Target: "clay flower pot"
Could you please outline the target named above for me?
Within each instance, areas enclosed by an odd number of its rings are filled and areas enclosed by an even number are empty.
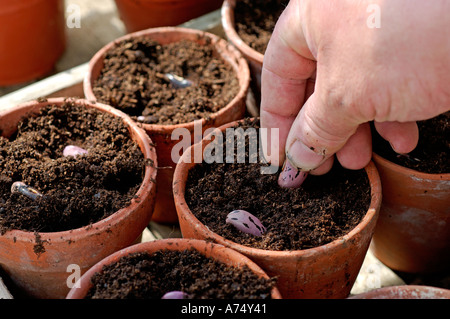
[[[222,0],[114,0],[118,9],[120,17],[129,33],[153,27],[168,26],[175,26],[219,8],[222,4]]]
[[[65,34],[64,1],[60,0],[44,0],[22,1],[0,0],[0,48],[0,86],[12,85],[32,80],[40,77],[50,72],[65,49]]]
[[[163,168],[159,170],[157,182],[158,186],[157,197],[153,220],[162,223],[177,223],[178,220],[173,199],[172,186],[173,175],[176,164],[171,157],[172,147],[181,141],[171,139],[172,133],[175,129],[186,128],[192,134],[192,143],[202,140],[203,133],[207,128],[217,127],[229,122],[243,118],[245,111],[245,102],[250,80],[250,75],[248,64],[238,51],[231,46],[224,40],[210,33],[196,30],[176,27],[161,27],[133,33],[120,38],[104,47],[90,60],[88,73],[84,83],[84,94],[89,101],[98,99],[93,92],[93,84],[98,77],[103,67],[103,60],[106,52],[119,41],[133,37],[145,36],[155,40],[163,45],[185,39],[197,42],[200,46],[210,43],[215,47],[217,52],[223,60],[230,64],[235,71],[239,82],[240,88],[238,93],[228,104],[206,119],[182,124],[171,125],[141,124],[156,146],[159,166]],[[200,126],[200,130],[194,128]]]
[[[439,288],[426,286],[414,285],[406,285],[404,286],[395,286],[385,287],[377,289],[350,297],[349,299],[450,299],[450,290]]]
[[[250,68],[252,79],[252,83],[255,95],[258,98],[260,94],[261,86],[261,74],[263,62],[264,55],[257,51],[252,48],[242,40],[236,31],[235,26],[234,14],[234,10],[236,6],[236,0],[224,0],[221,10],[221,20],[222,26],[226,36],[231,43],[238,49],[247,60]]]
[[[190,239],[170,238],[172,239],[165,239],[152,241],[138,244],[132,246],[121,250],[105,258],[96,264],[83,275],[79,281],[79,288],[73,287],[67,296],[67,299],[83,299],[87,294],[92,285],[91,280],[92,276],[102,270],[103,266],[117,262],[121,257],[138,252],[146,252],[150,254],[166,249],[174,251],[192,250],[196,250],[206,257],[210,257],[229,266],[238,267],[245,265],[252,271],[259,276],[264,278],[269,279],[268,275],[257,265],[248,258],[233,250],[213,243],[200,240]],[[280,291],[274,286],[271,293],[272,299],[281,299]]]
[[[100,260],[114,252],[130,245],[139,237],[151,218],[156,192],[156,187],[153,181],[156,177],[156,169],[152,166],[146,165],[143,181],[135,196],[131,201],[130,205],[121,209],[102,220],[85,227],[59,232],[46,232],[38,233],[19,230],[8,231],[0,237],[0,265],[16,286],[27,295],[37,298],[64,298],[69,290],[67,282],[68,278],[72,273],[68,266],[74,264],[79,266],[80,275]],[[34,115],[42,108],[50,104],[63,105],[67,99],[55,98],[44,102],[35,101],[22,104],[12,109],[0,113],[0,130],[5,137],[11,136],[17,129],[17,125],[23,118]],[[121,118],[128,127],[131,137],[139,146],[145,158],[156,163],[156,155],[154,149],[150,146],[151,141],[144,131],[140,128],[125,114],[108,106],[99,103],[92,104],[84,100],[72,100],[75,104],[105,112]],[[34,251],[38,235],[46,251],[38,255]]]
[[[450,263],[450,173],[442,174],[432,174],[422,173],[393,163],[374,153],[373,158],[379,172],[383,191],[383,201],[371,248],[375,256],[389,267],[395,270],[412,273],[428,273],[449,270]]]
[[[224,0],[221,10],[221,23],[226,37],[241,53],[245,57],[249,64],[252,78],[251,87],[254,98],[254,106],[249,103],[248,108],[248,112],[253,116],[259,116],[259,107],[261,96],[261,77],[264,55],[261,51],[253,48],[246,42],[242,38],[237,31],[236,26],[236,11],[238,0]],[[265,13],[263,18],[268,19],[268,10],[272,10],[273,8],[268,9],[267,6],[271,4],[266,3],[261,5],[266,7],[261,9]],[[278,10],[269,13],[278,15]]]
[[[173,184],[175,203],[179,219],[181,231],[184,238],[194,238],[212,241],[233,249],[248,257],[266,271],[269,276],[274,276],[278,277],[277,286],[285,299],[304,298],[346,298],[357,276],[364,259],[372,237],[381,203],[381,185],[377,171],[372,162],[365,169],[371,186],[371,200],[369,209],[359,224],[346,235],[327,244],[310,249],[286,251],[273,251],[254,248],[238,244],[215,233],[197,219],[188,206],[185,198],[186,186],[189,170],[198,165],[188,159],[195,154],[201,153],[212,140],[205,138],[202,142],[194,145],[185,152],[176,167]],[[224,133],[226,128],[235,126],[238,122],[223,125],[219,129]]]

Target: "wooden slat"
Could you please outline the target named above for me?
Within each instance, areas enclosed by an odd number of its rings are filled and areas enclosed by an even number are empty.
[[[35,83],[11,93],[0,98],[0,111],[13,107],[21,103],[43,97],[54,96],[56,92],[80,87],[89,65],[86,63],[79,66],[57,74]],[[81,91],[81,96],[83,96],[82,89]]]

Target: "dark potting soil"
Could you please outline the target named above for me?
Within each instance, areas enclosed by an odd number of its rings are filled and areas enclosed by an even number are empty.
[[[219,56],[212,45],[200,45],[195,42],[185,40],[163,45],[145,37],[140,37],[120,42],[108,51],[104,60],[104,67],[99,77],[93,85],[93,92],[99,101],[120,109],[131,116],[136,120],[138,116],[145,116],[143,120],[139,119],[140,122],[151,124],[176,124],[185,123],[208,117],[227,105],[239,93],[239,82],[233,68]],[[164,76],[167,72],[192,81],[193,85],[183,88],[175,88]]]
[[[248,138],[246,144],[247,158],[245,163],[216,163],[208,164],[204,162],[193,167],[189,172],[185,196],[187,204],[195,216],[212,231],[239,244],[257,248],[277,251],[306,249],[326,244],[346,234],[358,224],[366,213],[370,205],[371,193],[368,177],[364,170],[353,171],[344,169],[336,163],[330,173],[322,176],[308,176],[300,188],[294,189],[281,188],[277,182],[278,174],[262,174],[260,169],[263,163],[248,163]],[[263,236],[259,237],[244,233],[225,222],[227,214],[234,210],[246,210],[258,218],[267,229]],[[250,127],[259,128],[259,121],[247,120],[241,127],[246,131]]]
[[[259,53],[264,54],[271,36],[276,23],[279,17],[289,2],[288,0],[238,0],[234,11],[235,21],[235,28],[240,38],[248,45]]]
[[[68,102],[61,106],[49,105],[42,109],[37,116],[24,119],[18,126],[18,132],[10,138],[0,137],[0,235],[11,229],[38,232],[52,232],[68,230],[86,226],[105,218],[120,209],[127,206],[135,195],[143,179],[145,160],[138,146],[131,138],[127,128],[121,119],[91,108],[86,108]],[[33,200],[21,194],[11,192],[11,185],[17,181],[22,182],[38,190],[43,196]],[[64,147],[69,144],[76,145],[88,150],[88,154],[66,157],[62,155]]]
[[[172,291],[182,291],[188,294],[190,299],[270,299],[270,293],[274,283],[273,279],[268,280],[257,276],[246,267],[238,268],[228,266],[211,258],[207,258],[196,251],[188,250],[180,251],[160,250],[151,255],[144,253],[136,253],[121,258],[115,263],[104,266],[101,272],[94,275],[91,280],[93,284],[86,297],[90,299],[159,299],[166,293]]]
[[[411,152],[407,154],[399,154],[393,151],[389,143],[380,136],[372,125],[373,141],[373,148],[375,153],[392,162],[402,166],[422,172],[432,174],[437,174],[450,173],[450,162],[449,158],[450,150],[450,111],[428,120],[418,122],[419,132],[419,141],[417,147]]]

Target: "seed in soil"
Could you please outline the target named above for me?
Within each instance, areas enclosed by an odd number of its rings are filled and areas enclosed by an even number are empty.
[[[413,157],[408,154],[399,154],[401,153],[397,154],[397,158],[402,158],[414,163],[417,163],[421,161],[420,159]]]
[[[35,200],[39,197],[43,196],[39,191],[29,186],[22,182],[14,182],[11,187],[11,193],[19,193],[29,198],[34,201]]]
[[[168,292],[161,297],[161,299],[189,299],[189,295],[186,293],[182,291],[172,291]]]
[[[170,82],[175,88],[183,88],[190,87],[192,84],[192,82],[180,76],[170,73],[166,73],[165,75],[164,73],[164,78]]]
[[[187,123],[197,120],[210,117],[231,102],[239,92],[239,80],[231,64],[221,57],[214,45],[210,42],[206,45],[199,45],[197,41],[183,40],[165,44],[161,44],[144,36],[119,42],[107,52],[104,61],[104,66],[98,78],[93,84],[93,91],[97,100],[119,109],[138,121],[146,124],[165,125]]]
[[[260,220],[256,217],[250,213],[244,210],[234,210],[227,215],[226,222],[227,223],[231,224],[239,230],[245,233],[251,234],[257,236],[262,236],[266,229],[262,224]]]
[[[80,147],[73,145],[68,145],[64,148],[63,153],[63,155],[64,157],[71,156],[75,157],[79,155],[86,154],[88,153],[88,151]]]

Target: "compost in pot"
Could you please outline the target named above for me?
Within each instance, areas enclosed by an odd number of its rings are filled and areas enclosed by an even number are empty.
[[[108,51],[104,59],[104,66],[99,76],[93,84],[93,91],[98,101],[105,103],[121,110],[130,115],[133,119],[146,124],[175,124],[186,123],[208,117],[228,104],[239,93],[239,82],[232,67],[216,54],[212,45],[198,45],[195,41],[183,40],[162,45],[148,37],[142,36],[121,41]],[[179,84],[188,82],[188,85]]]
[[[134,253],[120,258],[117,262],[104,266],[101,272],[96,273],[91,279],[93,285],[88,292],[86,298],[93,299],[145,299],[150,298],[159,299],[171,292],[176,297],[183,293],[185,299],[269,299],[275,280],[259,277],[246,267],[241,268],[233,267],[207,257],[194,250],[173,251],[169,250],[161,250],[151,254],[144,252]]]
[[[38,115],[23,119],[14,135],[8,138],[0,136],[0,234],[13,229],[35,232],[53,232],[69,230],[89,225],[103,219],[129,204],[142,183],[146,162],[138,145],[130,137],[129,131],[121,118],[92,108],[86,108],[68,102],[60,106],[49,105],[41,110]],[[18,187],[12,187],[16,182],[23,183]]]
[[[306,249],[327,244],[351,231],[362,219],[368,210],[371,198],[369,181],[364,170],[353,171],[344,169],[336,163],[329,174],[321,176],[309,176],[299,188],[288,189],[278,186],[278,174],[261,174],[262,162],[252,163],[248,159],[249,145],[249,138],[245,138],[247,157],[245,163],[227,163],[225,157],[222,163],[203,163],[194,166],[189,172],[185,196],[188,206],[196,217],[212,231],[234,242],[256,248],[276,251]],[[231,223],[226,222],[229,213],[236,210],[243,210],[249,212],[261,222],[265,229],[261,237],[240,231]],[[259,127],[259,120],[247,120],[241,127],[245,130]],[[238,144],[234,150],[243,149]],[[244,139],[236,139],[240,143]]]

